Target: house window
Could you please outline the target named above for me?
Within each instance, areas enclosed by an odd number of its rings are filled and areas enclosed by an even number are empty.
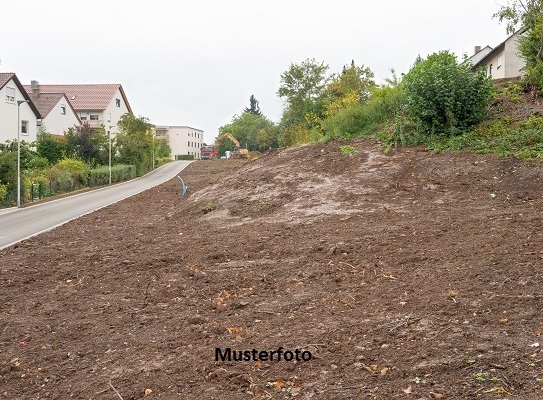
[[[492,75],[493,64],[490,64],[489,67],[489,75]]]
[[[495,69],[499,70],[502,66],[503,62],[503,56],[499,56],[497,60],[497,68]]]
[[[99,118],[99,115],[95,114],[90,114],[90,120],[95,120],[96,122]]]
[[[188,141],[188,147],[190,147],[190,141]]]
[[[61,105],[61,115],[66,115],[66,107],[65,105]]]
[[[121,105],[120,99],[116,99],[116,107],[120,107]]]
[[[28,134],[28,121],[21,121],[21,134],[29,135]]]
[[[84,115],[80,116],[80,118],[82,121],[87,120],[87,116],[82,116]]]
[[[108,113],[107,116],[108,117],[107,122],[111,122],[111,113]]]
[[[15,103],[15,88],[6,87],[6,102],[11,103]]]

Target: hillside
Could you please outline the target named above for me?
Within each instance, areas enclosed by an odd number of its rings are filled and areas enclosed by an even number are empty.
[[[274,152],[255,161],[221,160],[194,163],[182,173],[190,194],[182,198],[178,179],[84,217],[0,253],[0,398],[185,399],[475,399],[540,399],[543,387],[541,294],[543,258],[543,166],[539,163],[464,152],[436,154],[405,147],[385,155],[373,141],[361,140],[302,146]],[[216,347],[224,354],[229,346],[233,350],[291,351],[311,357],[311,361],[247,361],[216,361]],[[344,144],[356,147],[359,152],[344,156],[339,150]]]

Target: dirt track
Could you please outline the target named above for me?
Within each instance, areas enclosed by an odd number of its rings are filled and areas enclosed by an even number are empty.
[[[385,156],[375,144],[361,140],[348,143],[360,149],[354,156],[340,155],[340,142],[286,149],[250,162],[229,160],[194,163],[182,174],[189,187],[189,197],[181,197],[178,179],[82,218],[0,253],[0,398],[13,399],[289,399],[506,399],[539,399],[543,397],[543,292],[543,167],[539,164],[464,153],[437,155],[406,148]],[[311,352],[311,361],[231,361],[216,361],[216,349],[275,351]]]

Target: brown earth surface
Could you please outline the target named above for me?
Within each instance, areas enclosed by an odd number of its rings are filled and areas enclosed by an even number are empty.
[[[404,148],[385,156],[375,143],[357,140],[291,148],[268,154],[255,161],[223,160],[194,163],[181,174],[189,186],[189,196],[182,197],[177,179],[0,252],[0,398],[11,399],[400,399],[543,399],[543,226],[543,166],[538,163],[467,153],[431,154],[415,148]],[[260,360],[216,361],[216,349],[276,351],[280,348],[313,357],[310,361]],[[339,147],[347,144],[359,148],[355,155],[342,155]]]

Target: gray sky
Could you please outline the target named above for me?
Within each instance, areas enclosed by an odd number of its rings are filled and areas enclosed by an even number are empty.
[[[389,76],[391,67],[400,73],[408,70],[418,54],[422,56],[441,50],[472,54],[475,45],[496,45],[506,39],[505,27],[491,17],[506,0],[411,0],[358,1],[286,0],[263,1],[253,0],[195,0],[190,2],[179,0],[95,0],[91,2],[67,0],[0,0],[3,36],[0,40],[0,72],[16,72],[23,85],[36,80],[43,84],[78,83],[122,83],[135,115],[148,117],[153,124],[184,125],[205,130],[205,141],[212,142],[220,126],[228,123],[248,105],[251,94],[256,97],[264,114],[275,122],[279,121],[283,105],[277,95],[281,74],[291,65],[312,57],[330,66],[330,72],[338,72],[353,60],[372,69],[378,82]]]

